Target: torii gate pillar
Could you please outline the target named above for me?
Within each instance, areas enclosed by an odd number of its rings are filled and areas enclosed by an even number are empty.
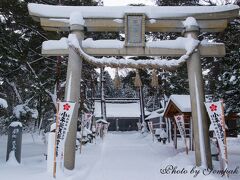
[[[82,68],[82,60],[80,56],[71,48],[69,48],[69,56],[67,70],[67,74],[65,92],[65,100],[67,101],[71,101],[76,103],[72,118],[72,120],[69,128],[69,132],[68,132],[64,150],[64,167],[69,170],[73,170],[75,165],[75,156],[76,138],[77,126],[78,114],[80,95],[80,87]],[[81,46],[81,43],[84,37],[83,28],[81,27],[71,26],[71,33],[76,35]]]
[[[201,165],[206,167],[212,169],[212,163],[210,146],[209,137],[209,125],[207,117],[207,113],[204,104],[205,99],[203,79],[202,72],[200,56],[199,49],[193,53],[190,58],[187,62],[188,77],[189,81],[189,86],[191,102],[192,117],[193,123],[193,127],[195,147],[194,146],[195,152],[196,164],[197,166],[201,166]],[[185,29],[184,36],[186,37],[190,36],[195,39],[198,39],[199,30],[199,26],[190,26]]]

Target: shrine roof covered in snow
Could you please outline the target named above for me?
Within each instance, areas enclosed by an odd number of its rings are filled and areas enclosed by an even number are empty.
[[[140,105],[138,102],[130,103],[119,103],[107,102],[106,105],[106,114],[107,118],[115,118],[119,117],[124,118],[139,118],[141,113],[140,112]],[[99,101],[95,101],[95,107],[94,114],[96,118],[101,117],[101,102]]]
[[[175,115],[178,113],[191,113],[191,108],[190,95],[171,95],[169,98],[169,99],[164,112],[164,117],[167,117]]]

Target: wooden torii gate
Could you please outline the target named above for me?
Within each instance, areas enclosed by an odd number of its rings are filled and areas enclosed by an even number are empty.
[[[222,31],[227,27],[228,21],[239,15],[239,7],[235,5],[220,6],[170,7],[147,6],[139,7],[107,7],[99,6],[95,7],[85,6],[80,7],[64,6],[57,6],[28,3],[29,14],[37,21],[40,22],[44,30],[51,31],[69,31],[77,37],[79,45],[86,54],[93,56],[160,56],[179,57],[186,53],[186,49],[182,46],[170,46],[166,43],[158,46],[153,46],[144,41],[145,32],[183,32],[184,37],[190,37],[197,40],[200,32],[218,32]],[[208,129],[208,124],[204,102],[204,91],[200,56],[205,57],[223,57],[225,54],[225,46],[221,43],[205,43],[201,42],[197,48],[191,54],[187,61],[190,94],[191,98],[192,114],[194,132],[195,154],[197,167],[201,165],[212,168]],[[67,81],[65,92],[65,100],[79,103],[80,89],[80,84],[82,65],[82,58],[74,49],[67,46],[61,46],[61,41],[52,42],[47,43],[54,45],[48,49],[43,43],[42,54],[48,56],[68,55]],[[78,105],[76,106],[65,146],[64,166],[70,170],[74,169],[75,163],[75,146]],[[125,43],[118,42],[118,47],[113,44],[117,41],[105,40],[103,46],[97,41],[88,44],[84,38],[84,30],[91,32],[114,32],[125,31],[126,38]],[[184,24],[187,17],[192,17],[197,21]],[[78,23],[77,17],[81,19],[86,23]]]

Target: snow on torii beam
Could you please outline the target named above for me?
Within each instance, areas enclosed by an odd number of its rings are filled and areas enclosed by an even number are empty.
[[[130,48],[124,47],[124,42],[117,40],[97,40],[93,41],[92,39],[87,39],[82,41],[82,47],[84,51],[88,54],[92,56],[164,56],[177,57],[181,56],[186,53],[184,46],[184,42],[179,38],[176,40],[169,40],[159,41],[147,42],[145,47],[132,47]],[[42,55],[49,56],[68,56],[69,52],[69,48],[66,41],[66,38],[63,38],[59,40],[51,40],[43,42],[42,49]],[[203,57],[221,57],[225,56],[225,45],[222,43],[217,43],[207,42],[201,41],[199,48],[200,55]]]
[[[93,6],[58,6],[48,5],[29,3],[28,6],[29,13],[33,18],[34,20],[39,21],[44,29],[50,31],[69,31],[69,18],[72,12],[80,12],[83,16],[88,31],[97,31],[101,32],[108,31],[124,31],[125,22],[124,15],[129,12],[134,13],[142,13],[146,15],[146,23],[145,28],[146,32],[181,32],[184,30],[184,26],[181,21],[184,21],[188,17],[194,17],[198,22],[201,32],[216,32],[223,31],[227,26],[228,19],[232,19],[238,16],[239,12],[239,8],[237,5],[213,6],[196,6],[192,7],[188,6],[171,7],[161,6],[140,6],[142,7],[134,6],[115,7]]]

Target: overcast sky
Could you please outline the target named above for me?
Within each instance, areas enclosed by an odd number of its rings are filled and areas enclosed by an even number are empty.
[[[156,0],[103,0],[104,4],[104,6],[124,6],[130,4],[137,4],[141,3],[147,5],[154,5],[154,1]]]

